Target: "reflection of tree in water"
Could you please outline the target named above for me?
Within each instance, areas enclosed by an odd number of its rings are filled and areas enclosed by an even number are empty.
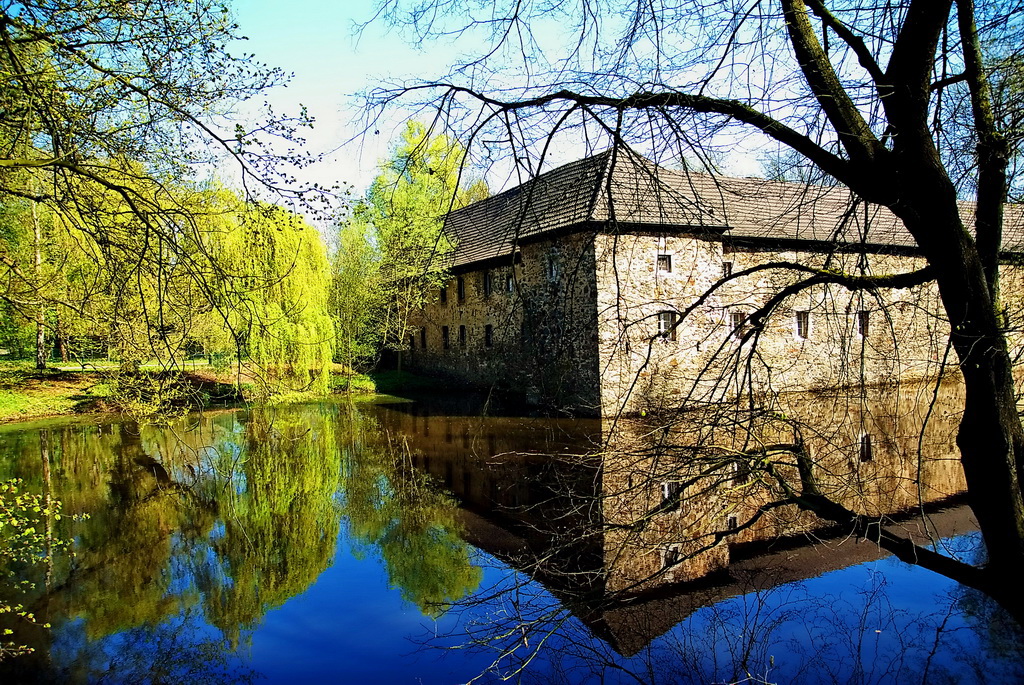
[[[339,527],[335,501],[339,462],[334,449],[333,424],[327,412],[257,414],[242,423],[232,413],[166,428],[140,427],[130,422],[51,431],[57,498],[65,502],[65,514],[89,513],[87,521],[62,520],[58,536],[74,540],[75,559],[64,558],[49,584],[37,578],[36,610],[55,626],[53,633],[39,629],[29,637],[38,654],[4,667],[25,677],[89,681],[110,673],[129,681],[140,675],[216,682],[242,632],[256,627],[266,611],[309,587],[332,560]],[[27,432],[10,440],[20,457],[12,461],[29,481],[38,483],[39,434]],[[216,626],[223,635],[197,629],[202,619]],[[147,648],[162,655],[144,658]]]
[[[348,521],[349,533],[357,557],[377,551],[385,566],[390,585],[399,589],[403,598],[417,606],[426,615],[435,617],[444,612],[449,605],[476,589],[482,578],[482,571],[470,561],[470,547],[460,538],[461,527],[456,520],[457,504],[411,464],[408,444],[388,439],[370,418],[349,411],[343,420],[352,428],[339,432],[346,468],[342,489],[343,509]]]
[[[338,512],[334,497],[339,477],[339,460],[335,450],[335,426],[325,410],[300,412],[253,412],[247,419],[238,445],[226,441],[219,444],[215,460],[217,472],[230,475],[229,481],[209,483],[220,489],[216,499],[221,526],[214,531],[209,541],[215,556],[210,566],[197,569],[197,583],[203,594],[207,619],[236,644],[241,632],[258,626],[266,612],[309,588],[333,559],[339,527]]]

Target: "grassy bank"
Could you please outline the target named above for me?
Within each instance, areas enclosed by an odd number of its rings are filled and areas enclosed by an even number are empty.
[[[215,406],[231,406],[253,398],[262,384],[231,369],[216,369],[207,365],[190,363],[179,372],[163,373],[158,364],[143,365],[136,393],[126,382],[114,391],[116,364],[111,362],[36,370],[30,362],[0,362],[0,424],[67,415],[116,412],[139,408],[146,402],[153,402],[152,394],[157,386],[175,397],[170,403],[180,409],[197,410]],[[367,396],[380,392],[376,378],[365,374],[350,373],[338,364],[332,369],[331,392],[335,394],[351,393]],[[385,388],[426,388],[430,383],[409,374],[388,372],[381,376]],[[307,401],[315,397],[308,392],[290,391],[259,398],[272,404]],[[118,401],[130,403],[127,407]]]
[[[265,386],[235,368],[215,368],[203,363],[192,361],[177,365],[176,372],[164,372],[158,363],[142,365],[134,388],[132,381],[116,378],[117,363],[103,361],[84,365],[68,365],[37,371],[29,361],[0,361],[0,424],[76,414],[134,411],[167,399],[153,396],[165,393],[173,398],[166,405],[183,410],[198,410],[215,406],[230,406],[254,399]],[[354,373],[336,363],[331,370],[331,393],[370,396],[377,394],[403,396],[443,393],[450,389],[440,380],[391,370],[366,374]],[[309,392],[287,391],[257,398],[272,404],[308,401],[316,397]]]
[[[95,373],[77,373],[51,369],[39,371],[26,364],[5,364],[0,367],[0,422],[11,422],[43,417],[108,410],[110,389],[102,377]]]

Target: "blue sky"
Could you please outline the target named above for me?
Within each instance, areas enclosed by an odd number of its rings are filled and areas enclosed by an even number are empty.
[[[375,125],[378,135],[362,136],[362,114],[356,94],[385,78],[398,78],[445,73],[457,54],[451,46],[431,44],[429,51],[410,45],[398,36],[388,34],[382,23],[375,24],[360,35],[355,27],[373,16],[373,0],[294,0],[290,3],[272,2],[268,0],[235,0],[232,4],[235,20],[249,40],[234,47],[235,52],[253,53],[259,61],[295,74],[289,86],[270,93],[269,100],[276,110],[296,113],[302,103],[316,119],[315,128],[305,133],[309,150],[327,154],[326,161],[300,173],[302,180],[328,185],[337,181],[351,182],[358,194],[372,181],[378,159],[387,153],[389,143],[408,114],[395,110],[390,119]]]
[[[353,185],[356,196],[362,194],[375,175],[377,162],[387,154],[390,143],[397,135],[411,111],[391,110],[385,120],[376,122],[372,129],[380,133],[363,136],[364,120],[357,94],[387,79],[425,79],[445,75],[461,54],[480,48],[464,36],[459,44],[433,42],[423,46],[410,44],[406,38],[389,31],[383,21],[377,21],[360,33],[357,27],[372,18],[377,0],[292,0],[289,4],[267,0],[232,0],[233,14],[242,34],[249,38],[235,48],[235,52],[255,53],[257,60],[295,74],[289,86],[271,93],[268,99],[278,112],[297,112],[301,103],[316,120],[315,128],[305,134],[309,151],[326,155],[323,162],[297,173],[300,181],[328,186],[340,181]],[[726,171],[738,175],[756,174],[759,167],[751,155],[742,153],[727,161]],[[501,190],[508,174],[497,174],[489,179],[492,191]],[[563,38],[557,26],[542,31],[546,38],[557,41]],[[573,158],[573,149],[567,149],[562,156]]]

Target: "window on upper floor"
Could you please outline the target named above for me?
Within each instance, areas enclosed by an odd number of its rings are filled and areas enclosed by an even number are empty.
[[[514,277],[512,273],[508,273],[506,276],[506,292],[510,294],[514,293],[515,289],[515,281]]]
[[[724,261],[722,264],[722,268],[723,278],[728,278],[732,276],[733,272],[733,261]]]
[[[661,501],[667,510],[673,511],[680,508],[681,496],[684,490],[684,486],[682,481],[666,481],[661,483]]]
[[[658,336],[667,340],[676,340],[676,332],[677,312],[669,310],[658,313]]]
[[[423,350],[427,348],[427,332],[426,327],[420,328],[420,346]]]
[[[490,296],[492,291],[492,275],[490,270],[484,270],[482,273],[482,281],[483,293],[485,297]]]
[[[660,273],[672,273],[672,254],[657,254],[657,271]]]
[[[446,285],[442,285],[439,290],[439,301],[442,305],[447,303],[447,289]]]
[[[730,331],[731,336],[738,339],[743,337],[747,326],[747,317],[745,313],[741,311],[733,311],[729,313]]]
[[[557,281],[559,276],[559,265],[557,256],[553,253],[548,253],[546,260],[546,275],[549,281]]]
[[[809,311],[803,310],[797,310],[793,313],[795,318],[794,325],[794,329],[796,338],[802,340],[809,338],[810,330],[810,316]]]
[[[858,335],[865,339],[869,334],[869,324],[870,316],[869,312],[865,310],[857,311],[857,329]]]
[[[465,301],[465,282],[463,277],[459,276],[456,281],[457,291],[457,298],[460,303]]]
[[[460,347],[465,347],[467,340],[467,333],[465,325],[459,325],[458,338]]]
[[[442,337],[443,349],[446,350],[450,348],[450,334],[448,326],[442,326]]]

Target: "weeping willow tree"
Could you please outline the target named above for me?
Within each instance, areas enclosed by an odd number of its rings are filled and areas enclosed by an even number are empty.
[[[236,644],[243,630],[250,630],[260,623],[266,612],[309,588],[332,561],[340,525],[335,498],[340,465],[336,450],[335,427],[324,408],[320,413],[277,415],[266,409],[251,414],[237,445],[245,450],[246,460],[231,472],[234,486],[223,490],[218,502],[225,533],[211,541],[218,567],[215,575],[202,580],[206,618]],[[231,469],[237,456],[228,440],[219,445],[225,468]]]
[[[228,192],[219,192],[215,195],[223,210],[217,215],[210,214],[209,244],[205,249],[216,256],[223,271],[217,279],[211,306],[204,322],[196,324],[194,334],[210,352],[236,353],[240,373],[256,381],[261,395],[282,390],[327,391],[336,338],[334,323],[328,308],[331,280],[331,268],[319,233],[297,215],[279,207],[268,205],[247,206]]]

